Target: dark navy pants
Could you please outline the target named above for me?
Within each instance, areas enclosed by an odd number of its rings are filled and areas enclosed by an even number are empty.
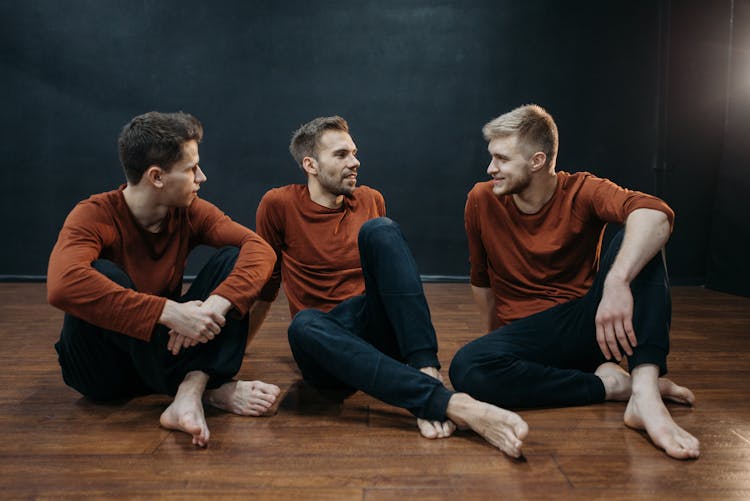
[[[362,225],[358,239],[366,293],[343,302],[327,313],[312,309],[300,311],[294,318],[288,330],[289,342],[295,359],[305,380],[315,387],[353,392],[361,390],[389,404],[407,409],[418,417],[433,420],[446,420],[445,412],[452,393],[437,380],[418,371],[424,367],[440,367],[437,357],[437,341],[416,264],[398,225],[388,218],[376,218]]]
[[[233,378],[239,370],[242,363],[248,330],[248,315],[241,319],[226,317],[226,324],[219,335],[207,343],[183,349],[176,356],[167,350],[168,328],[158,325],[148,342],[101,328],[66,313],[60,339],[55,345],[65,383],[85,396],[98,400],[119,399],[153,393],[173,395],[188,372],[203,371],[209,375],[208,389],[216,388]],[[226,247],[217,251],[200,272],[185,295],[174,300],[181,302],[206,299],[210,294],[231,272],[238,256],[238,248]],[[123,287],[134,289],[132,281],[120,267],[107,260],[98,260],[93,263],[95,269]]]
[[[478,399],[508,408],[523,408],[547,406],[571,406],[602,402],[605,398],[605,390],[600,378],[593,373],[599,365],[606,361],[596,341],[595,316],[602,295],[603,283],[622,242],[624,232],[620,231],[610,244],[604,256],[592,287],[585,296],[513,322],[471,342],[457,352],[450,366],[450,378],[455,390],[466,392]],[[633,326],[637,339],[637,346],[628,361],[630,370],[643,363],[658,365],[662,374],[666,373],[666,359],[669,349],[669,331],[671,319],[671,303],[669,287],[663,256],[660,252],[644,268],[631,284],[634,301]]]

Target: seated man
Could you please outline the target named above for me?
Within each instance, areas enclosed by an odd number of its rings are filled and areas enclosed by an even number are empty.
[[[120,399],[148,393],[175,395],[174,400],[160,417],[161,426],[190,433],[194,445],[206,446],[210,437],[203,410],[203,401],[232,413],[256,416],[268,411],[280,391],[275,385],[232,380],[242,364],[248,331],[248,310],[269,277],[276,259],[273,251],[257,234],[233,221],[212,204],[198,198],[197,192],[206,178],[199,165],[198,145],[204,133],[200,122],[189,114],[152,112],[136,117],[125,126],[119,138],[119,153],[128,183],[116,190],[92,196],[78,204],[67,217],[50,258],[47,281],[49,302],[66,312],[59,342],[55,345],[65,382],[83,395],[97,400]],[[183,271],[190,250],[200,244],[221,248],[204,267],[186,294],[181,296]]]
[[[628,400],[624,421],[627,426],[645,430],[656,445],[675,458],[696,458],[699,454],[699,441],[674,422],[661,397],[687,404],[695,402],[691,391],[659,376],[666,372],[671,306],[666,270],[661,252],[671,232],[674,213],[661,199],[623,188],[588,173],[555,172],[558,143],[557,128],[551,116],[538,105],[522,106],[487,123],[483,130],[492,159],[487,170],[492,180],[476,184],[469,194],[464,216],[470,251],[472,291],[488,330],[496,329],[462,348],[451,363],[450,378],[455,388],[482,400],[507,407],[570,406],[613,400]],[[600,247],[606,223],[621,223],[626,227],[613,240],[600,262]],[[623,352],[627,356],[630,375],[609,359],[621,360]]]
[[[262,199],[257,212],[257,232],[275,248],[278,260],[271,279],[261,294],[265,311],[276,296],[282,280],[293,319],[288,331],[291,349],[305,381],[320,389],[343,390],[344,395],[361,390],[387,403],[407,409],[415,415],[422,435],[429,438],[447,437],[455,430],[455,424],[472,428],[492,444],[511,456],[518,457],[528,428],[518,415],[450,391],[443,384],[437,354],[437,340],[415,262],[397,224],[386,218],[384,200],[380,193],[365,186],[356,187],[359,164],[357,150],[344,119],[335,116],[314,119],[295,132],[289,150],[306,175],[308,184],[291,185],[270,190]],[[255,311],[262,311],[263,303],[258,301]]]

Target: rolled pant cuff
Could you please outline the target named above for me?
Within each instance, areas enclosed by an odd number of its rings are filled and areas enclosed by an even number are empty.
[[[591,403],[600,403],[605,401],[606,397],[606,392],[604,384],[600,378],[594,374],[590,374],[591,377],[587,378],[586,382],[589,396]]]
[[[436,386],[426,406],[423,410],[423,416],[416,416],[426,420],[437,421],[443,421],[447,420],[446,412],[449,400],[456,393],[447,389],[442,384]]]
[[[409,366],[419,369],[426,367],[434,367],[440,370],[441,366],[434,350],[422,350],[410,354],[407,358],[406,361]]]
[[[666,360],[668,352],[660,347],[654,346],[643,346],[635,348],[633,355],[628,358],[628,368],[631,373],[635,367],[644,364],[652,364],[659,367],[659,375],[662,376],[667,373],[667,367]]]

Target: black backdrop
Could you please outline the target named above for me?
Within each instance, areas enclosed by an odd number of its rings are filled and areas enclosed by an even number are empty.
[[[512,1],[258,1],[0,1],[0,94],[2,101],[0,157],[4,166],[0,197],[5,238],[0,248],[0,277],[44,276],[47,257],[65,216],[79,199],[116,187],[123,179],[117,158],[116,135],[133,115],[151,110],[192,112],[206,127],[200,155],[208,180],[200,193],[237,220],[253,228],[256,205],[267,188],[304,180],[286,149],[292,129],[317,115],[339,114],[348,119],[361,154],[360,182],[380,189],[385,194],[389,215],[401,223],[423,274],[456,277],[469,274],[462,216],[466,193],[476,181],[484,180],[488,158],[480,130],[485,121],[527,101],[542,104],[556,117],[561,134],[559,170],[589,170],[628,187],[662,195],[678,212],[676,231],[669,248],[672,276],[679,282],[705,282],[716,197],[724,137],[730,25],[738,0],[717,1],[706,7],[700,1]]]

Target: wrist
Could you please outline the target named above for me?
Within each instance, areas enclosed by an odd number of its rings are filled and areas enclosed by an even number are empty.
[[[607,275],[605,280],[605,284],[620,285],[629,285],[630,280],[627,274],[617,269],[612,268]]]
[[[210,295],[203,303],[203,305],[208,307],[224,316],[229,312],[233,305],[229,300],[221,296],[217,295]]]
[[[160,324],[170,328],[170,330],[173,326],[173,321],[175,317],[177,304],[176,302],[169,299],[168,298],[165,302],[162,312],[157,322]]]

